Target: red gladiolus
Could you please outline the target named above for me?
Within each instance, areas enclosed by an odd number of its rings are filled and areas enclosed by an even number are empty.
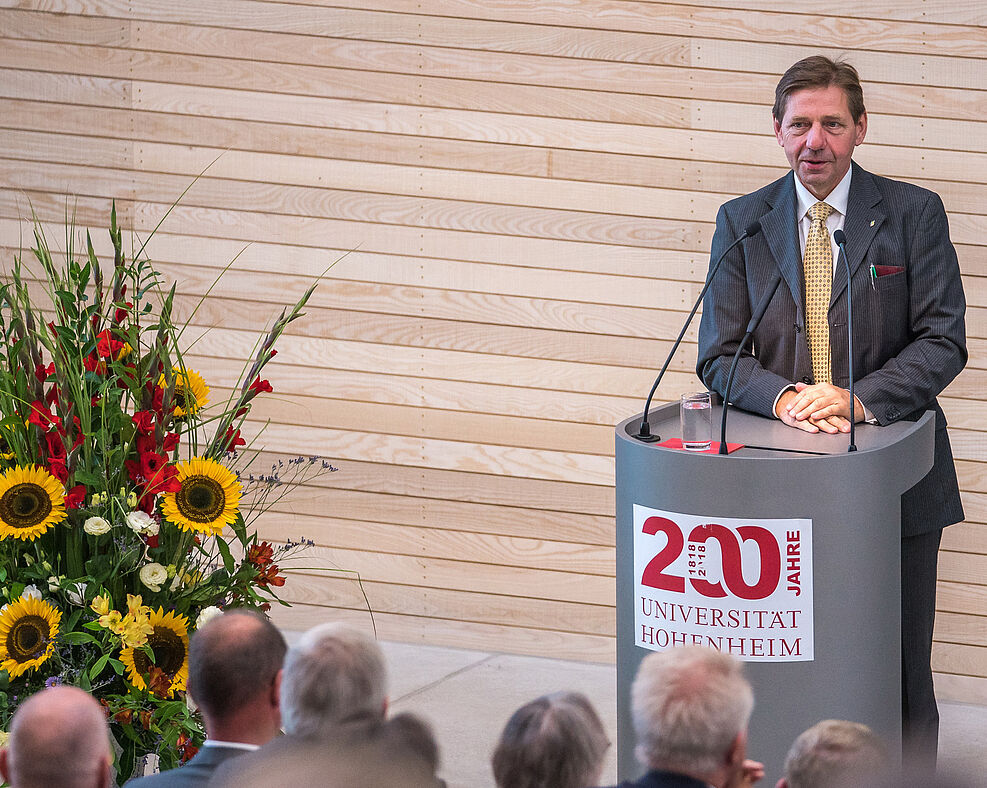
[[[56,431],[45,433],[44,439],[48,457],[60,460],[64,462],[66,455],[64,443],[60,435]]]
[[[163,455],[152,452],[146,452],[140,455],[141,473],[145,478],[150,480],[155,478],[162,468],[167,462],[167,457]]]
[[[51,425],[60,426],[61,422],[59,418],[51,413],[49,409],[39,400],[36,400],[30,404],[31,411],[28,420],[28,424],[34,424],[47,431]]]
[[[155,534],[155,535],[144,537],[144,541],[149,548],[157,548],[159,545],[159,535]]]
[[[259,377],[250,385],[249,389],[258,393],[269,392],[273,392],[273,388],[268,380],[261,380]]]
[[[47,379],[54,371],[55,367],[53,362],[46,367],[40,364],[35,367],[35,375],[40,382],[44,383]]]
[[[130,310],[133,306],[133,302],[125,302],[124,306],[116,309],[114,313],[114,322],[118,324],[124,321],[127,317]]]
[[[68,479],[68,472],[66,464],[63,460],[57,458],[53,458],[48,460],[47,468],[50,474],[64,484]]]
[[[177,447],[180,440],[180,435],[177,433],[167,433],[164,438],[163,445],[163,450],[166,454],[174,451]]]
[[[94,372],[100,375],[105,375],[107,370],[105,362],[100,361],[94,353],[86,356],[83,360],[84,367],[87,371]]]
[[[84,505],[86,493],[86,487],[80,484],[65,493],[65,504],[66,508],[73,509],[79,508]]]
[[[154,415],[149,411],[138,411],[132,418],[133,423],[136,425],[138,429],[144,432],[151,432],[154,428]]]
[[[235,430],[231,427],[228,426],[223,440],[224,451],[229,452],[235,451],[236,447],[246,445],[246,441],[241,438],[239,429]]]
[[[142,455],[149,452],[154,452],[157,447],[157,443],[152,432],[145,433],[139,432],[136,436],[135,442],[137,451],[139,455]]]

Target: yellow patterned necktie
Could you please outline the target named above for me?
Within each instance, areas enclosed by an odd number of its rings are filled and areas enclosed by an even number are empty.
[[[831,239],[825,222],[834,209],[824,202],[816,202],[808,211],[811,224],[807,237],[803,261],[803,272],[805,283],[807,334],[811,356],[814,383],[831,382],[831,373],[828,313],[833,277],[833,261]]]

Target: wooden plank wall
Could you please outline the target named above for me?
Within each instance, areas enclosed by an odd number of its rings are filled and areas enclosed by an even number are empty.
[[[191,359],[219,391],[232,384],[260,324],[335,258],[348,250],[285,343],[271,376],[277,390],[254,414],[271,422],[263,438],[272,458],[323,453],[342,469],[320,485],[303,488],[263,525],[269,539],[308,537],[318,542],[310,562],[359,572],[382,637],[591,660],[614,659],[613,423],[635,412],[703,279],[716,207],[782,174],[786,163],[769,130],[773,85],[786,66],[809,53],[847,54],[864,76],[871,128],[857,159],[872,170],[934,188],[947,204],[969,303],[970,363],[944,396],[969,521],[947,531],[943,542],[935,657],[940,696],[987,702],[987,406],[987,269],[984,252],[987,7],[973,0],[899,0],[891,2],[732,0],[729,8],[687,0],[293,0],[0,0],[0,236],[5,266],[23,234],[28,199],[45,220],[59,221],[71,193],[81,224],[105,225],[109,197],[117,197],[124,220],[147,234],[196,173],[223,153],[168,218],[151,247],[154,258],[191,294],[202,294],[225,263],[250,243],[195,319],[207,332]],[[298,627],[329,616],[368,620],[360,589],[349,576],[308,573],[287,587],[297,606],[280,619]],[[659,395],[667,400],[694,386],[695,330],[691,331]]]

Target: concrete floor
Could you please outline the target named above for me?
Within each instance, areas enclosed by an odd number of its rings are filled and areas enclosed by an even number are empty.
[[[489,759],[504,724],[516,708],[537,696],[559,690],[578,690],[589,696],[612,738],[616,727],[615,666],[386,642],[382,643],[390,669],[392,710],[418,713],[432,724],[443,755],[441,774],[452,788],[493,788]],[[983,764],[987,753],[987,707],[941,702],[940,767],[945,773],[961,775],[968,785],[987,787]],[[603,784],[616,783],[616,764],[612,747],[603,774]]]

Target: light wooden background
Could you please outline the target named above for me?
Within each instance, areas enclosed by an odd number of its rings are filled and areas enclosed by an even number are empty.
[[[277,390],[255,409],[271,457],[323,453],[342,469],[322,485],[302,489],[263,528],[269,539],[308,537],[318,542],[307,563],[358,571],[384,638],[601,661],[614,659],[613,424],[636,411],[703,279],[717,205],[781,175],[786,162],[769,129],[773,86],[786,66],[810,53],[846,54],[864,76],[871,127],[857,160],[874,171],[934,188],[945,200],[967,290],[970,364],[944,396],[969,521],[946,531],[941,558],[935,661],[940,696],[987,702],[987,267],[984,252],[987,8],[981,0],[861,2],[790,0],[731,0],[729,10],[696,1],[606,0],[242,0],[0,0],[0,239],[5,267],[24,232],[28,200],[45,220],[62,220],[70,193],[81,224],[105,226],[109,197],[117,197],[123,222],[147,234],[196,173],[226,151],[169,217],[150,248],[163,271],[191,294],[202,294],[225,263],[250,242],[196,319],[208,331],[191,359],[219,393],[233,382],[260,326],[331,261],[348,250],[285,343],[270,376]],[[368,620],[356,582],[310,571],[287,586],[296,607],[279,620],[298,627],[329,617]],[[694,387],[695,329],[659,393],[666,400]]]

